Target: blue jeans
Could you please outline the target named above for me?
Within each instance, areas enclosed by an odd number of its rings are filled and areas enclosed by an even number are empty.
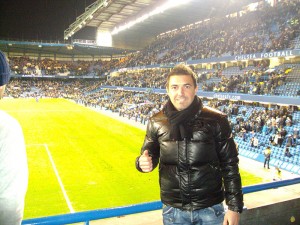
[[[222,203],[218,204],[210,207],[198,210],[190,211],[184,211],[177,208],[172,208],[174,207],[164,205],[163,208],[163,214],[162,212],[163,220],[163,224],[166,225],[177,225],[175,224],[182,225],[222,225],[224,218],[225,213],[224,208]]]

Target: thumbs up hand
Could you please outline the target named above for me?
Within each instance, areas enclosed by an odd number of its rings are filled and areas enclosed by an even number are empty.
[[[149,155],[149,151],[147,150],[146,149],[140,157],[139,160],[139,166],[143,172],[148,172],[152,171],[153,167],[152,161],[152,157]]]

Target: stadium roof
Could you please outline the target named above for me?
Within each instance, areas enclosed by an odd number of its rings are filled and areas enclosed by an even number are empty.
[[[105,47],[89,45],[75,44],[58,43],[58,42],[53,43],[21,41],[12,41],[0,40],[0,50],[8,53],[8,54],[12,53],[26,54],[33,55],[37,55],[41,53],[43,56],[48,55],[62,55],[71,57],[73,56],[78,57],[87,56],[91,57],[95,56],[106,57],[121,56],[125,54],[125,51],[129,53],[129,50],[121,49],[117,48]]]
[[[75,44],[69,45],[70,41],[50,43],[6,40],[0,40],[0,50],[9,53],[29,54],[64,55],[72,57],[89,56],[98,56],[102,57],[111,56],[120,56],[131,51],[140,50],[148,45],[160,34],[187,25],[216,16],[220,16],[229,14],[238,11],[248,4],[263,0],[172,0],[175,2],[186,2],[179,6],[166,10],[162,13],[157,14],[152,16],[140,23],[130,28],[113,35],[113,47],[88,46],[80,44]],[[86,26],[112,31],[115,27],[119,27],[129,22],[138,18],[143,15],[152,11],[168,1],[166,0],[97,0],[85,9],[85,13],[79,16],[75,22],[70,25],[69,29],[77,28],[76,32]],[[85,24],[78,27],[82,22],[85,18]]]
[[[152,16],[140,23],[113,36],[113,47],[139,50],[146,46],[155,39],[156,36],[167,31],[175,29],[216,16],[227,15],[231,13],[239,11],[242,7],[254,2],[257,2],[261,0],[184,0],[187,2],[181,5],[168,9],[163,12]],[[167,2],[167,0],[98,0],[94,3],[85,9],[85,13],[78,17],[76,21],[70,25],[68,29],[65,32],[65,37],[76,32],[86,26],[98,28],[101,30],[111,31],[116,27],[118,27],[137,19],[139,17],[154,10],[159,6]]]

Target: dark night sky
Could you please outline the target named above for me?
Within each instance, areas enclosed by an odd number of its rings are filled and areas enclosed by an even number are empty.
[[[64,31],[68,28],[71,23],[75,22],[76,18],[82,14],[87,6],[88,6],[97,0],[0,0],[0,39],[35,40],[63,40]],[[90,29],[86,28],[77,34],[78,38],[83,38],[82,35],[86,39],[94,39],[94,29]]]

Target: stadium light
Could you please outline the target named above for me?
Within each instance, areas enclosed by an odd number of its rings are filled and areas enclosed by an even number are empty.
[[[181,1],[175,0],[169,0],[164,4],[156,8],[152,11],[149,13],[145,14],[133,21],[131,21],[117,28],[116,26],[111,33],[111,35],[114,35],[126,29],[128,29],[138,23],[142,22],[150,17],[163,12],[171,8],[176,7],[180,5],[187,4],[190,0]]]
[[[98,46],[101,46],[112,47],[112,38],[110,32],[106,31],[97,30],[97,35],[96,42]]]

